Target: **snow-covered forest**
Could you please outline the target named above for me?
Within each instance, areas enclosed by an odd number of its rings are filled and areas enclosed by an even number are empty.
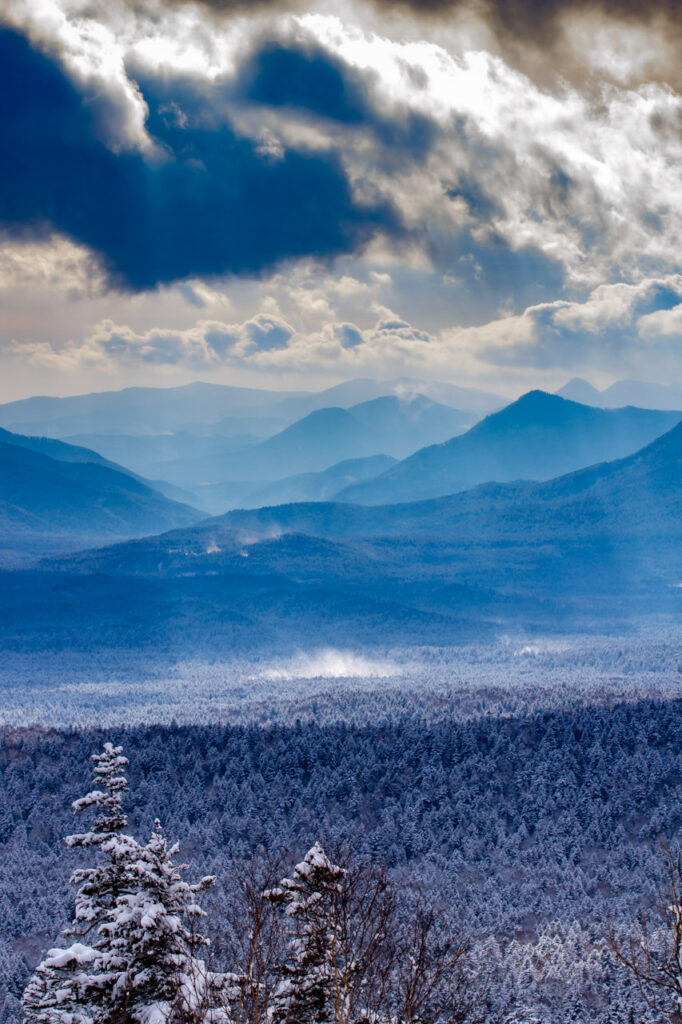
[[[49,949],[65,946],[59,932],[73,919],[74,895],[67,884],[72,871],[93,865],[92,847],[65,849],[62,837],[75,833],[71,804],[87,793],[91,755],[107,741],[121,742],[129,759],[130,790],[124,799],[131,833],[145,843],[159,819],[170,841],[181,841],[177,862],[188,862],[188,884],[213,874],[217,881],[199,897],[207,916],[200,928],[212,939],[211,970],[230,972],[243,865],[256,857],[256,869],[277,856],[285,878],[317,840],[329,852],[345,848],[356,862],[386,868],[391,884],[407,904],[418,898],[435,911],[442,929],[467,945],[467,968],[477,1007],[465,1020],[546,1022],[654,1020],[631,973],[618,965],[609,948],[609,923],[627,940],[638,912],[655,905],[657,884],[666,882],[659,836],[674,850],[682,827],[681,701],[636,699],[461,718],[447,709],[424,716],[420,698],[403,695],[388,714],[363,723],[302,721],[275,725],[139,726],[114,730],[4,729],[0,749],[2,877],[0,900],[3,987],[0,991],[2,1020],[19,1021],[20,997],[33,970]]]
[[[156,649],[98,648],[96,653],[59,647],[39,652],[7,647],[0,662],[0,726],[39,726],[46,722],[56,726],[87,728],[94,723],[115,727],[146,722],[200,724],[223,721],[267,724],[315,718],[318,722],[371,719],[376,716],[400,714],[408,693],[422,693],[422,714],[440,716],[446,708],[457,716],[530,713],[540,708],[556,708],[576,702],[653,697],[664,699],[678,694],[682,668],[682,635],[676,622],[665,622],[624,636],[526,633],[503,636],[495,642],[448,646],[427,645],[359,647],[352,636],[340,647],[318,642],[290,652],[271,650],[240,657],[234,651],[200,658],[167,659]]]

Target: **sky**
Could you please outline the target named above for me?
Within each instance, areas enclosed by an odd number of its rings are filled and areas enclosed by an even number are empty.
[[[552,389],[579,375],[602,387],[622,377],[682,385],[682,20],[675,0],[376,0],[305,3],[297,0],[0,0],[0,402],[35,394],[71,394],[136,385],[170,386],[196,380],[279,388],[318,387],[354,377],[437,379],[514,395],[535,386]]]

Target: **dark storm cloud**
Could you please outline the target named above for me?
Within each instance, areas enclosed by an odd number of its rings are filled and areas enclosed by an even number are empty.
[[[150,112],[148,128],[161,154],[151,157],[134,151],[114,153],[99,140],[94,107],[51,58],[33,49],[21,34],[2,28],[0,40],[0,227],[11,234],[37,237],[56,229],[100,253],[112,279],[124,287],[143,289],[189,276],[225,273],[258,274],[284,259],[309,255],[323,257],[358,249],[378,231],[400,232],[398,215],[381,199],[362,204],[353,198],[344,170],[335,154],[289,150],[274,155],[261,151],[255,142],[237,136],[227,120],[215,125],[200,116],[202,95],[194,94],[195,116],[187,116],[168,84],[155,95],[151,81],[143,86]]]
[[[378,143],[387,149],[401,151],[401,155],[420,162],[426,158],[437,136],[437,129],[433,121],[412,111],[398,111],[392,116],[378,112],[370,94],[371,77],[349,67],[345,62],[318,45],[272,41],[257,48],[245,62],[235,84],[235,93],[245,100],[272,107],[287,108],[334,121],[347,126],[363,127],[371,131]]]
[[[665,18],[673,26],[679,25],[681,0],[372,0],[372,7],[381,12],[408,12],[420,19],[442,19],[462,9],[470,9],[481,14],[498,30],[523,40],[543,41],[552,35],[559,20],[566,14],[591,11],[608,18],[616,18],[643,24],[651,23],[658,18]],[[263,11],[291,12],[303,9],[307,6],[303,0],[213,0],[197,0],[201,5],[223,15]],[[168,7],[181,6],[187,0],[165,0]]]
[[[371,116],[364,81],[344,66],[343,62],[316,46],[301,47],[289,46],[279,42],[268,42],[251,55],[242,68],[238,88],[247,99],[272,106],[303,108],[319,115],[347,124],[362,124]]]
[[[473,8],[482,13],[486,19],[499,29],[523,39],[542,39],[551,34],[559,20],[566,14],[591,11],[604,16],[650,24],[656,17],[665,17],[675,23],[679,17],[679,0],[473,0],[378,0],[373,0],[375,8],[386,10],[406,9],[421,17],[443,17],[461,8]]]

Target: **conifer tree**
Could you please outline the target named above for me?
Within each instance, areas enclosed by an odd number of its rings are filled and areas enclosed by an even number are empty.
[[[272,1020],[277,1024],[329,1024],[336,1020],[335,985],[337,962],[340,951],[339,917],[335,909],[347,871],[330,861],[319,843],[315,844],[295,868],[291,878],[284,878],[277,887],[266,893],[267,898],[276,905],[284,907],[290,927],[289,957],[281,969],[281,980],[273,1000]]]
[[[104,926],[112,962],[120,965],[110,1000],[119,1016],[126,1012],[134,1020],[143,1019],[152,1006],[160,1019],[192,1019],[204,1009],[211,997],[211,988],[219,987],[218,980],[195,955],[200,948],[208,946],[208,940],[197,931],[196,924],[205,914],[196,902],[195,895],[213,885],[214,877],[207,876],[198,883],[190,884],[181,877],[186,865],[173,865],[173,859],[179,848],[178,843],[169,848],[158,819],[148,844],[141,848],[139,858],[129,865],[129,890],[119,896],[110,920]]]
[[[68,836],[65,841],[70,848],[99,848],[104,858],[92,868],[74,870],[70,882],[77,890],[73,924],[63,932],[64,937],[79,938],[70,947],[49,949],[46,959],[39,965],[24,994],[23,1003],[26,1021],[38,1024],[85,1024],[98,1019],[97,1006],[106,1005],[113,967],[102,928],[111,914],[119,896],[125,889],[127,864],[140,848],[133,838],[122,834],[127,822],[121,806],[127,783],[123,770],[128,764],[121,748],[105,743],[102,753],[93,755],[96,788],[71,805],[75,814],[94,807],[100,812],[88,832]]]
[[[100,860],[94,866],[74,871],[71,881],[77,890],[73,924],[63,934],[76,940],[69,947],[51,949],[36,971],[23,996],[26,1024],[178,1024],[217,1019],[213,1011],[221,977],[211,974],[194,952],[209,942],[196,932],[196,920],[203,915],[195,896],[214,882],[209,877],[192,886],[181,878],[184,865],[175,866],[172,860],[178,845],[169,848],[158,822],[146,847],[122,830],[128,825],[120,803],[128,784],[122,772],[128,763],[120,748],[107,743],[102,753],[93,756],[98,787],[73,804],[75,814],[92,807],[100,811],[90,831],[66,837],[69,848],[96,849]]]

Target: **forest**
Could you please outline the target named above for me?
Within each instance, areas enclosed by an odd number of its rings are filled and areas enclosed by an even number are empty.
[[[180,840],[180,860],[190,863],[188,878],[217,877],[201,899],[217,968],[224,972],[244,864],[266,865],[274,857],[290,873],[317,841],[328,851],[345,849],[354,861],[384,871],[397,892],[434,910],[443,929],[465,945],[476,1005],[463,1020],[567,1022],[655,1021],[632,974],[615,960],[608,940],[612,929],[626,942],[641,911],[655,912],[657,886],[666,883],[660,840],[674,851],[682,825],[681,700],[640,699],[540,709],[505,715],[484,713],[464,719],[447,711],[423,715],[419,694],[396,702],[390,714],[369,716],[365,723],[302,720],[270,725],[136,726],[104,731],[93,729],[4,728],[0,745],[2,877],[0,928],[3,937],[1,1015],[8,1023],[20,1020],[20,999],[32,972],[72,917],[74,896],[67,883],[72,872],[92,862],[92,851],[64,849],[63,838],[75,830],[70,804],[87,792],[91,755],[109,741],[122,744],[130,763],[126,807],[133,833],[149,836],[158,817],[171,841]]]

